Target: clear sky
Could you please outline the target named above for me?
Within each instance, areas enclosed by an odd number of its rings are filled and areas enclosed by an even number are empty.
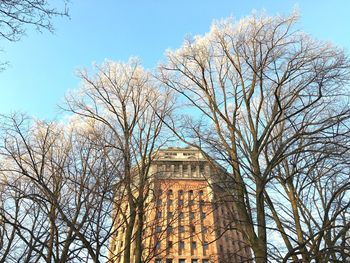
[[[42,34],[29,29],[27,35],[20,42],[12,43],[0,42],[0,47],[3,51],[0,55],[0,61],[6,60],[10,62],[10,66],[4,71],[0,73],[0,114],[16,111],[20,111],[39,118],[51,119],[57,115],[57,104],[62,103],[64,95],[68,89],[79,88],[79,79],[74,75],[77,69],[90,66],[95,62],[100,63],[107,59],[125,61],[131,56],[138,56],[146,68],[153,69],[162,58],[166,48],[178,48],[186,35],[202,34],[208,31],[213,20],[232,16],[238,19],[250,14],[252,10],[265,10],[269,15],[290,13],[294,8],[298,8],[301,16],[299,27],[319,39],[331,41],[337,45],[346,48],[350,53],[350,0],[302,0],[298,1],[288,0],[240,0],[126,0],[71,0],[70,11],[71,19],[55,19],[55,34],[46,33]]]

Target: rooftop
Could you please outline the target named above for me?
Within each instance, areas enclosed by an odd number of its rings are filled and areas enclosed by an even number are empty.
[[[186,160],[205,160],[204,157],[200,151],[195,148],[191,147],[184,147],[186,148],[178,147],[169,147],[167,148],[158,150],[155,156],[158,157],[155,159],[160,160],[177,160],[181,161]]]

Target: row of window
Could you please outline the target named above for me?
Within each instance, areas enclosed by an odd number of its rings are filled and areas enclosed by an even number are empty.
[[[167,214],[167,218],[172,219],[174,216],[173,212],[171,211],[170,210]],[[161,219],[162,217],[162,211],[157,211],[156,217],[157,219]],[[207,213],[205,212],[201,212],[200,215],[201,219],[205,219],[207,215]],[[193,212],[189,212],[189,218],[191,219],[195,219],[195,213]],[[180,219],[184,219],[184,214],[183,212],[179,212],[178,217]]]
[[[170,172],[174,171],[175,172],[179,172],[180,168],[180,165],[178,164],[161,164],[157,166],[157,170],[161,172]],[[182,170],[184,173],[189,172],[189,170],[197,172],[197,167],[200,167],[198,168],[201,174],[205,172],[205,166],[201,164],[201,165],[198,166],[196,165],[182,164]]]
[[[181,206],[185,205],[184,204],[184,200],[183,199],[179,199],[178,201],[178,205]],[[189,200],[188,205],[190,206],[194,205],[195,200],[191,200],[193,199]],[[173,205],[173,199],[168,199],[168,204],[169,206]],[[160,199],[157,200],[157,205],[160,206],[162,205],[162,200]],[[202,207],[205,203],[205,201],[204,200],[200,200],[199,203]]]
[[[167,156],[177,156],[177,153],[171,152],[165,152],[164,155]]]
[[[173,195],[173,190],[171,189],[170,188],[167,192],[168,195]],[[178,195],[180,195],[180,196],[184,194],[184,191],[182,190],[178,190]],[[198,191],[198,193],[201,197],[204,193],[203,190],[199,190],[201,191]],[[193,190],[189,190],[188,193],[189,195],[193,195],[194,191]],[[158,195],[162,195],[163,191],[162,193],[162,190],[159,190],[158,193]]]
[[[164,152],[164,156],[176,156],[179,154],[176,152]],[[182,152],[182,155],[185,156],[194,156],[197,154],[194,152]]]
[[[190,263],[199,263],[201,262],[197,259],[191,259]],[[165,263],[174,263],[173,260],[174,259],[167,259],[166,258]],[[179,258],[178,263],[186,263],[186,260],[184,259],[180,259]],[[202,258],[201,263],[209,263],[209,260],[207,259],[203,259]],[[157,259],[156,258],[155,263],[163,263],[162,259]]]
[[[179,241],[179,250],[184,250],[185,248],[185,242],[183,241]],[[190,245],[191,245],[191,249],[193,250],[197,249],[197,242],[193,241]],[[208,242],[204,241],[202,244],[204,250],[208,250],[209,246]],[[173,247],[173,243],[172,241],[168,241],[167,245],[167,249],[172,249]],[[160,242],[157,242],[156,245],[156,249],[159,250],[160,248]]]
[[[173,227],[170,225],[168,225],[166,230],[168,234],[174,233],[173,232]],[[190,225],[189,228],[191,233],[195,233],[196,232],[196,228],[195,225]],[[181,225],[177,228],[179,228],[179,233],[184,233],[185,231],[185,227],[182,225]],[[162,231],[162,227],[160,226],[156,226],[156,233],[161,233]],[[208,228],[204,226],[202,228],[202,232],[200,233],[206,234],[208,232]]]

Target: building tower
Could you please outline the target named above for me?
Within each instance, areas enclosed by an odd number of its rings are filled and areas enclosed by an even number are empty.
[[[251,262],[251,249],[245,242],[241,233],[235,228],[236,214],[232,195],[225,197],[219,183],[225,174],[219,166],[215,167],[203,157],[199,151],[192,148],[171,148],[158,151],[152,164],[150,171],[154,179],[151,186],[152,192],[147,203],[147,208],[145,212],[146,223],[144,224],[143,243],[143,250],[144,262],[161,263],[207,263],[211,262],[226,263]],[[122,231],[117,231],[111,240],[110,251],[111,262],[124,263],[123,256],[124,229],[119,227]],[[127,211],[127,207],[122,208]]]

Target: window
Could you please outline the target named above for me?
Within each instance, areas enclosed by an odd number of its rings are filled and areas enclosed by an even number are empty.
[[[205,169],[204,165],[202,164],[198,167],[200,168],[200,172],[203,173],[204,173]]]
[[[196,249],[197,247],[197,246],[196,242],[191,242],[191,247],[192,249]]]
[[[190,200],[189,203],[190,206],[194,204],[194,200]]]
[[[173,263],[173,259],[166,259],[166,263]]]
[[[185,263],[185,259],[179,259],[179,263]]]
[[[181,207],[183,204],[183,199],[179,199],[178,203]]]
[[[157,259],[156,258],[155,263],[161,263],[163,261],[161,259]]]
[[[171,199],[170,200],[169,198],[168,203],[170,206],[173,204],[173,200]]]
[[[160,242],[156,242],[156,249],[159,250],[160,248]]]
[[[195,226],[193,225],[190,226],[191,232],[192,233],[196,232],[195,231]]]
[[[161,226],[156,226],[156,233],[160,233],[162,229],[161,230]]]
[[[193,195],[193,190],[189,190],[189,194],[192,195]]]
[[[192,258],[191,263],[198,263],[198,260],[197,259],[193,259]]]
[[[162,200],[160,199],[157,200],[157,205],[160,206],[162,205]]]
[[[202,231],[202,233],[206,234],[208,232],[208,228],[205,226],[203,226]]]
[[[183,190],[179,190],[178,193],[178,195],[183,195]]]
[[[185,213],[181,212],[179,214],[179,219],[184,219],[184,214]]]
[[[169,211],[168,214],[168,218],[172,218],[173,216],[173,212]]]
[[[209,263],[209,260],[208,259],[204,259],[203,258],[202,263]]]
[[[181,233],[185,232],[185,230],[184,226],[180,225],[179,228],[179,232]]]
[[[200,196],[203,196],[203,192],[204,194],[203,190],[200,190],[199,193]]]
[[[206,213],[204,212],[201,213],[201,218],[204,219],[206,218]]]
[[[188,165],[183,165],[183,171],[186,172],[188,171]]]
[[[167,232],[168,234],[173,233],[173,228],[170,224],[167,228]]]
[[[200,200],[200,206],[202,206],[206,203],[205,202],[204,200]]]
[[[168,249],[171,249],[173,246],[173,242],[172,241],[168,241],[167,246]]]
[[[206,250],[207,250],[209,245],[208,246],[208,242],[204,241],[203,244],[203,249]]]
[[[180,241],[179,244],[179,248],[180,250],[184,250],[185,246],[185,245],[184,241]]]
[[[190,215],[190,219],[194,219],[195,217],[195,216],[194,212],[190,212],[189,217]]]
[[[157,219],[160,219],[162,216],[162,212],[161,211],[157,211]]]
[[[173,190],[171,189],[168,190],[168,195],[172,195],[173,194]]]
[[[164,155],[167,156],[177,156],[177,153],[173,152],[165,152]]]

